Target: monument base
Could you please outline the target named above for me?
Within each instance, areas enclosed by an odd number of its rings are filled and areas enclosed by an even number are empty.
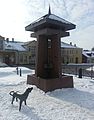
[[[73,88],[74,87],[73,82],[73,77],[71,76],[62,75],[62,77],[58,78],[49,79],[39,78],[41,77],[36,77],[36,75],[34,74],[32,75],[28,75],[27,78],[27,84],[36,85],[37,87],[45,92],[52,91],[56,89],[67,88]]]

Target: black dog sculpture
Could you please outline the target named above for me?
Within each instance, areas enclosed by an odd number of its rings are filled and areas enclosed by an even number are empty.
[[[21,107],[23,100],[26,106],[26,100],[29,94],[33,89],[33,87],[27,89],[26,90],[23,94],[19,94],[16,92],[12,91],[9,93],[12,97],[12,102],[11,103],[12,105],[16,97],[16,101],[18,101],[18,98],[20,100],[19,111],[21,110]]]

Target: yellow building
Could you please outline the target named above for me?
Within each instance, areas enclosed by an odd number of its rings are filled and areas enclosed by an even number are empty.
[[[74,63],[82,63],[82,48],[77,47],[76,45],[72,45],[72,43],[68,44],[63,42],[61,42],[61,56],[62,62],[63,64]]]
[[[0,61],[7,64],[8,65],[15,65],[24,64],[28,64],[29,62],[28,61],[28,57],[27,50],[23,47],[24,43],[15,41],[14,40],[13,38],[12,41],[9,41],[9,38],[5,39],[6,38],[2,39],[0,36],[0,47],[1,45],[0,50]]]
[[[61,60],[63,64],[72,63],[82,63],[82,48],[77,47],[76,45],[72,45],[72,43],[68,44],[63,42],[61,42]],[[36,47],[37,41],[33,40],[34,41],[31,41],[26,44],[25,45],[25,46],[28,50],[28,57],[29,55],[28,59],[29,58],[28,62],[29,60],[29,64],[35,64],[36,54]]]
[[[33,40],[34,41],[31,41],[27,43],[25,43],[24,47],[27,49],[28,53],[28,63],[34,65],[35,65],[36,53],[36,47],[37,41]]]
[[[1,36],[0,37],[0,61],[5,63],[9,65],[22,64],[28,64],[35,65],[36,55],[36,47],[37,41],[34,40],[29,42],[24,43],[20,42],[13,41],[15,40],[13,38],[12,41],[9,41],[8,37],[5,41],[5,38]],[[82,63],[82,48],[77,47],[76,45],[72,45],[72,43],[68,44],[63,42],[61,42],[61,60],[63,64],[74,63]]]
[[[27,50],[23,47],[24,43],[22,42],[17,42],[13,40],[11,41],[8,40],[4,42],[4,47],[5,45],[4,49],[5,47],[5,53],[7,51],[8,54],[7,55],[8,60],[7,58],[7,64],[19,64],[17,65],[22,64],[28,64],[28,57]],[[14,54],[9,54],[12,52]]]

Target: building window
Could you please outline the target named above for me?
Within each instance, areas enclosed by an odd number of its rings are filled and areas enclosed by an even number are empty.
[[[78,63],[78,58],[77,56],[75,62]]]
[[[74,63],[74,59],[72,57],[72,63]]]
[[[31,56],[29,56],[29,63],[31,63]]]
[[[31,51],[31,47],[29,47],[29,51]]]
[[[27,56],[25,56],[24,61],[25,62],[27,62]]]
[[[69,51],[67,49],[67,54],[69,54]]]
[[[23,55],[20,55],[20,62],[23,62]]]
[[[76,54],[78,54],[78,50],[76,50]]]

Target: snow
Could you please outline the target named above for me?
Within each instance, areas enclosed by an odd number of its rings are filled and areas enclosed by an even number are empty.
[[[61,47],[64,48],[79,48],[77,46],[73,45],[63,42],[61,42]]]
[[[8,66],[8,65],[2,62],[2,59],[0,62],[0,67],[4,67]]]
[[[34,72],[35,71],[24,67],[19,67],[18,70],[22,69],[22,76],[16,74],[16,67],[4,67],[0,68],[0,120],[94,120],[94,79],[87,78],[85,77],[81,79],[76,76],[74,76],[74,88],[59,89],[54,91],[45,93],[41,90],[36,87],[37,86],[31,85],[27,85],[26,82],[27,78],[27,74],[33,74]],[[29,95],[28,99],[27,100],[27,105],[26,107],[23,103],[20,113],[18,109],[19,103],[15,101],[13,105],[11,105],[11,97],[9,94],[9,92],[13,90],[18,91],[21,93],[23,93],[24,92],[26,88],[33,86],[34,89],[33,90]]]
[[[17,42],[7,41],[9,42],[5,41],[5,46],[4,44],[5,49],[12,50],[22,51],[26,51],[26,50],[23,46],[22,47],[23,43]]]
[[[63,23],[69,24],[73,24],[65,20],[64,19],[57,16],[53,14],[52,14],[48,16],[50,17],[49,18],[54,20],[59,21]]]
[[[30,24],[30,26],[34,24],[39,22],[40,21],[44,19],[48,19],[48,18],[52,20],[58,21],[64,24],[71,24],[73,23],[69,22],[66,20],[57,16],[53,14],[48,14],[46,15],[45,15],[35,21],[34,22]],[[27,28],[28,30],[28,25]]]
[[[88,54],[84,51],[81,53],[88,58],[91,56],[88,55],[86,55]]]
[[[84,55],[89,58],[92,57],[94,57],[94,51],[88,50],[89,51],[84,50],[83,52],[83,56]]]

